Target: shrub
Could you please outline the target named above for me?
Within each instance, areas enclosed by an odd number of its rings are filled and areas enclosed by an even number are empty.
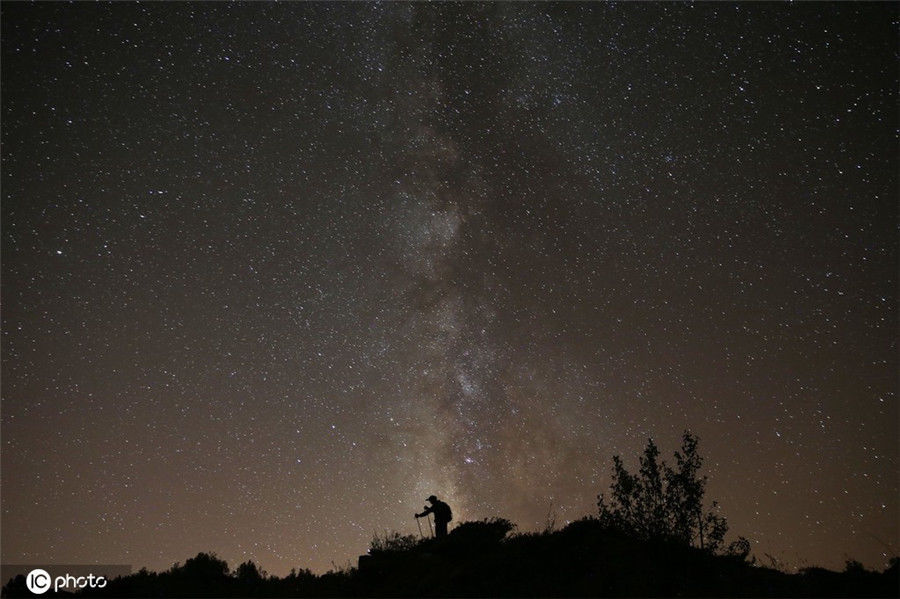
[[[452,530],[449,536],[456,542],[470,544],[474,546],[489,544],[495,544],[499,542],[515,529],[515,524],[504,518],[496,517],[479,521],[464,522]]]
[[[601,493],[598,497],[599,520],[602,526],[617,529],[642,539],[667,539],[686,545],[696,544],[701,548],[713,552],[719,550],[728,528],[727,521],[716,513],[718,504],[713,502],[709,511],[704,512],[703,502],[707,478],[698,474],[703,461],[697,450],[699,438],[686,431],[682,439],[681,452],[674,452],[675,468],[659,461],[659,450],[650,438],[641,460],[638,474],[627,472],[619,455],[613,458],[614,471],[609,500]]]
[[[408,551],[414,548],[419,544],[420,540],[412,535],[401,536],[398,532],[389,533],[385,532],[384,536],[380,536],[376,533],[370,543],[369,554]]]
[[[250,560],[239,565],[235,571],[236,578],[244,582],[258,582],[265,578],[268,574],[264,571],[261,571],[254,562]]]

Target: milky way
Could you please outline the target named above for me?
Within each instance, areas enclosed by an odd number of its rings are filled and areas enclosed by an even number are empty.
[[[320,572],[356,559],[376,532],[418,533],[412,516],[432,492],[452,504],[455,522],[502,515],[528,531],[590,515],[609,484],[613,454],[632,466],[649,436],[670,456],[685,428],[699,434],[711,498],[765,564],[841,566],[849,556],[879,569],[898,551],[897,264],[897,6],[889,4],[340,4],[4,4],[2,8],[2,562],[7,563],[122,563],[162,569],[202,551],[214,551],[234,565],[251,557],[274,574],[304,566]]]

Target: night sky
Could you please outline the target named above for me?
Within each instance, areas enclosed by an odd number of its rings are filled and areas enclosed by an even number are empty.
[[[455,522],[502,515],[529,531],[596,513],[596,494],[608,489],[614,453],[633,468],[649,436],[669,459],[685,428],[699,435],[710,487],[735,535],[747,536],[763,563],[840,568],[848,557],[880,570],[898,549],[898,6],[894,4],[168,4],[2,4],[2,561],[6,563],[120,563],[164,569],[201,551],[213,551],[233,565],[250,558],[279,576],[295,566],[324,571],[364,553],[375,532],[418,533],[413,516],[432,492],[452,504]]]

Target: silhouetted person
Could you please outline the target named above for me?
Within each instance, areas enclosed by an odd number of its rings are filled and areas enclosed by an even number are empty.
[[[450,506],[446,503],[437,499],[433,494],[425,500],[432,505],[424,507],[424,511],[420,514],[415,515],[416,518],[425,517],[432,512],[435,517],[435,534],[438,538],[446,536],[448,523],[452,520],[452,512]]]

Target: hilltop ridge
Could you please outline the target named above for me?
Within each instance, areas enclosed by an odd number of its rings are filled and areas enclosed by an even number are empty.
[[[515,526],[506,519],[497,518],[459,524],[445,539],[422,539],[396,534],[374,539],[368,553],[360,558],[358,567],[316,575],[307,570],[294,571],[282,578],[269,576],[252,562],[241,563],[234,571],[214,554],[202,553],[161,573],[142,571],[110,581],[107,587],[73,595],[105,597],[244,597],[362,597],[519,596],[542,597],[583,596],[741,596],[860,597],[897,596],[900,582],[897,558],[885,572],[871,572],[852,562],[843,573],[812,567],[793,575],[758,565],[744,555],[723,555],[667,542],[642,540],[602,525],[598,519],[588,517],[551,532],[511,534]],[[13,579],[2,588],[2,597],[31,597],[22,579]]]

